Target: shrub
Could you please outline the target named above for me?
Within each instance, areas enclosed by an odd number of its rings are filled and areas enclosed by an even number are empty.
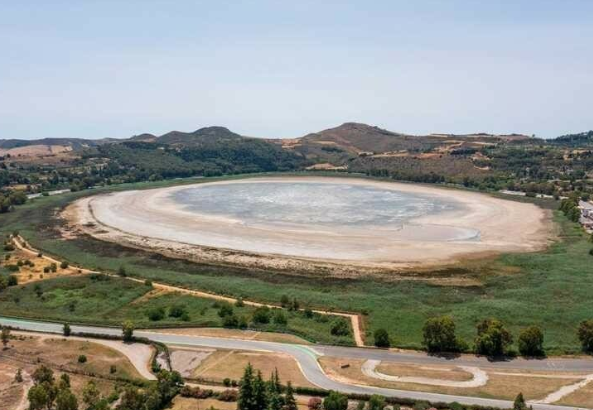
[[[239,308],[244,307],[244,302],[242,298],[240,297],[236,300],[235,305],[235,306]]]
[[[231,385],[231,380],[230,378],[227,378],[223,379],[223,385],[227,387],[230,387]]]
[[[429,318],[425,323],[423,329],[423,344],[429,352],[455,352],[459,350],[459,344],[455,332],[455,324],[452,318],[448,316]]]
[[[225,302],[220,304],[219,307],[218,315],[222,318],[226,316],[234,315],[233,314],[234,312],[231,304]]]
[[[178,304],[172,306],[169,311],[169,316],[172,317],[176,318],[180,318],[185,314],[187,313],[187,309],[186,309],[185,305]]]
[[[235,328],[239,326],[239,320],[233,313],[232,315],[228,315],[223,317],[223,326],[227,328]]]
[[[266,306],[260,306],[254,311],[252,319],[254,323],[259,324],[268,324],[270,321],[270,309]]]
[[[313,317],[314,316],[314,312],[308,307],[304,309],[304,316],[309,319]]]
[[[84,355],[79,355],[78,358],[78,363],[81,363],[82,364],[87,362],[87,357]]]
[[[117,367],[115,365],[111,365],[110,368],[110,374],[115,374],[117,371]]]
[[[477,335],[475,342],[476,353],[488,356],[500,356],[505,354],[508,347],[512,344],[513,340],[512,336],[508,330],[504,327],[503,323],[496,319],[486,319],[477,325]]]
[[[45,266],[43,269],[44,274],[45,273],[49,273],[50,272],[50,268],[49,266]]]
[[[308,401],[307,406],[309,410],[321,410],[322,408],[322,402],[321,398],[317,397],[311,397]]]
[[[289,306],[290,300],[288,296],[286,295],[282,295],[280,301],[282,307],[285,308]]]
[[[9,277],[8,275],[7,285],[10,286],[14,286],[18,285],[18,279],[16,276],[12,275],[10,275]]]
[[[20,271],[20,267],[19,266],[14,264],[9,264],[11,265],[6,265],[5,267],[8,271],[13,272],[18,272]]]
[[[60,262],[60,269],[68,269],[69,264],[67,263],[69,262],[64,261],[63,260],[61,264]]]
[[[67,323],[66,322],[63,326],[63,335],[67,337],[71,335],[71,329],[69,324]]]
[[[374,343],[376,347],[383,348],[389,348],[390,346],[390,340],[388,332],[385,329],[382,328],[378,329],[374,332]]]
[[[218,393],[216,396],[217,399],[224,402],[236,402],[238,399],[238,394],[237,390],[228,389]]]
[[[581,322],[578,328],[577,334],[582,346],[583,351],[588,352],[593,352],[593,319],[589,319]]]
[[[286,316],[282,310],[279,309],[278,308],[274,314],[274,318],[273,319],[274,323],[278,325],[283,326],[287,325],[287,320]]]
[[[3,248],[5,250],[3,251],[11,252],[15,250],[15,249],[14,245],[10,244],[5,244]]]
[[[158,321],[162,320],[165,316],[165,311],[163,307],[157,307],[159,308],[154,308],[149,310],[147,313],[149,320],[154,321]]]
[[[120,266],[118,269],[117,274],[122,277],[126,277],[127,276],[127,272],[125,267],[124,266]]]
[[[386,407],[385,399],[383,396],[377,395],[372,395],[369,400],[368,402],[367,409],[370,410],[382,410]]]
[[[152,280],[148,279],[146,279],[144,283],[146,285],[144,286],[151,287],[153,286],[153,284]]]
[[[543,342],[544,344],[544,336],[542,330],[537,326],[532,326],[523,330],[520,334],[518,340],[518,345],[519,351],[522,355],[527,356],[542,356],[544,353]]]
[[[332,335],[339,336],[346,336],[350,334],[350,331],[349,326],[346,320],[342,318],[338,318],[340,319],[335,320],[331,327],[330,331]]]
[[[323,406],[324,410],[347,410],[348,406],[348,398],[347,396],[335,391],[330,391],[328,395],[323,402]]]

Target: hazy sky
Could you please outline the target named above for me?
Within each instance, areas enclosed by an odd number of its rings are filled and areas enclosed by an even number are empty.
[[[593,1],[547,0],[471,1],[229,1],[116,1],[0,0],[0,138],[85,137],[126,137],[143,132],[162,133],[173,129],[189,131],[208,125],[223,125],[243,135],[270,137],[295,137],[350,121],[364,122],[391,130],[412,133],[447,132],[518,132],[547,137],[593,129]]]

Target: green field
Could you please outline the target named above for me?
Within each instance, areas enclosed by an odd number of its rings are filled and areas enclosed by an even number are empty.
[[[53,197],[46,197],[17,208],[14,212],[0,216],[0,234],[6,234],[16,229],[37,248],[89,268],[114,272],[123,264],[129,274],[182,286],[263,301],[277,303],[283,293],[295,297],[305,306],[366,313],[367,342],[372,344],[372,332],[379,327],[387,328],[397,346],[420,348],[421,329],[425,319],[433,315],[450,314],[457,322],[459,334],[471,344],[475,333],[475,323],[487,317],[496,317],[504,321],[515,334],[528,325],[536,324],[544,328],[548,353],[574,353],[580,350],[575,329],[581,320],[593,317],[593,257],[588,254],[592,246],[580,228],[556,212],[555,217],[561,238],[544,253],[504,255],[494,260],[486,260],[436,272],[437,276],[461,275],[475,279],[477,286],[441,286],[415,281],[341,280],[310,276],[304,277],[278,272],[206,265],[171,259],[158,255],[126,248],[87,237],[67,241],[58,240],[57,221],[53,216],[57,209],[88,192]],[[312,339],[324,342],[335,342],[332,337],[320,335],[326,331],[305,324],[292,332],[304,332]],[[117,319],[127,317],[138,318],[143,315],[128,307],[118,312]],[[166,183],[157,183],[115,188],[120,189],[161,186]],[[17,314],[19,309],[4,311],[6,305],[0,305],[3,314]],[[68,312],[56,310],[52,314],[55,320]],[[103,322],[109,320],[97,313],[93,318]],[[196,318],[196,324],[205,323],[205,318]],[[152,299],[151,304],[163,302]],[[555,206],[553,201],[546,206]]]

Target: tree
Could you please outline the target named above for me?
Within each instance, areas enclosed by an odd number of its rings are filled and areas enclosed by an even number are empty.
[[[45,365],[42,365],[35,369],[32,375],[32,378],[35,384],[42,384],[44,383],[53,384],[55,380],[53,371]]]
[[[22,370],[23,369],[19,368],[16,373],[15,376],[14,381],[18,383],[22,383],[23,381]]]
[[[87,409],[94,410],[95,408],[101,400],[101,394],[95,383],[92,380],[87,383],[83,389],[82,394],[82,402],[86,405]]]
[[[423,344],[429,352],[433,353],[438,352],[454,352],[458,350],[458,343],[455,331],[456,327],[452,318],[448,316],[443,316],[441,317],[429,318],[425,323],[423,329]]]
[[[513,405],[513,410],[526,410],[527,408],[527,406],[524,398],[522,393],[519,393],[515,399]]]
[[[0,338],[2,342],[4,349],[6,349],[10,339],[10,329],[7,327],[2,327]]]
[[[28,393],[27,398],[29,402],[29,410],[41,410],[45,409],[50,408],[53,402],[50,403],[49,395],[45,387],[41,385],[35,385],[30,388]]]
[[[262,377],[261,371],[258,371],[253,383],[253,394],[254,404],[256,407],[256,409],[266,409],[268,406],[268,400],[266,388],[266,385]]]
[[[63,335],[67,337],[71,335],[71,328],[69,324],[67,323],[66,322],[63,326]]]
[[[38,284],[35,284],[34,289],[34,291],[38,298],[39,298],[43,295],[43,291],[42,287]]]
[[[512,336],[508,330],[504,327],[503,323],[496,319],[486,319],[477,325],[477,336],[475,340],[476,353],[491,356],[500,356],[505,354],[508,346],[512,344],[513,340]]]
[[[16,276],[12,275],[11,274],[8,278],[7,282],[7,286],[14,286],[18,285],[18,279]]]
[[[134,325],[132,321],[127,321],[125,322],[124,322],[122,327],[123,339],[126,342],[132,342],[133,340]]]
[[[518,348],[520,353],[525,356],[532,356],[532,357],[544,355],[544,350],[543,346],[544,340],[544,336],[542,330],[537,326],[530,326],[522,331],[519,336],[518,341]]]
[[[288,381],[286,391],[285,398],[285,402],[284,409],[287,410],[297,410],[297,406],[296,401],[294,395],[294,391],[292,385],[290,381]]]
[[[339,318],[333,323],[330,329],[330,331],[332,335],[341,336],[345,336],[349,335],[350,331],[349,326],[345,319],[341,318]]]
[[[78,403],[76,397],[68,387],[64,389],[60,389],[57,395],[56,400],[56,410],[78,410]]]
[[[281,296],[280,302],[282,307],[285,308],[289,306],[290,301],[289,297],[285,294]]]
[[[390,340],[388,332],[384,329],[382,328],[378,328],[374,333],[374,343],[376,347],[383,348],[389,348],[390,346]]]
[[[582,346],[583,351],[588,352],[593,352],[593,319],[589,319],[581,322],[578,328],[577,334]]]
[[[273,319],[274,323],[278,325],[283,326],[287,325],[287,320],[286,316],[282,310],[278,308],[274,314],[274,318]]]
[[[266,306],[261,306],[257,308],[256,308],[253,314],[253,315],[252,319],[255,324],[268,324],[270,321],[270,309]]]
[[[250,363],[244,368],[244,373],[241,379],[240,383],[239,396],[237,406],[237,410],[256,410],[254,403],[254,388],[253,384],[254,384],[253,368]]]
[[[323,402],[323,406],[324,410],[347,410],[348,406],[348,400],[347,396],[335,391],[330,391],[328,395]]]
[[[386,404],[385,399],[383,396],[377,395],[372,395],[369,400],[368,403],[367,410],[382,410],[385,408]]]

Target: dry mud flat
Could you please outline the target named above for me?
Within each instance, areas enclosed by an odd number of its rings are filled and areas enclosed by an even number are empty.
[[[81,199],[70,205],[63,213],[74,233],[86,233],[98,239],[196,261],[312,273],[317,272],[349,277],[365,274],[400,271],[410,268],[432,267],[503,252],[529,252],[543,249],[551,242],[552,232],[549,212],[534,205],[505,200],[478,193],[418,185],[339,178],[315,177],[278,177],[274,178],[256,178],[136,191],[129,191]],[[189,211],[170,197],[178,191],[217,185],[272,183],[301,183],[358,185],[413,194],[428,195],[434,198],[453,201],[459,205],[456,210],[426,215],[413,219],[399,231],[370,227],[337,227],[331,230],[304,225],[296,229],[283,229],[273,225],[243,223],[239,220]],[[463,237],[458,240],[438,239],[453,232],[479,232],[478,237]],[[212,246],[212,244],[230,244],[230,246]]]

